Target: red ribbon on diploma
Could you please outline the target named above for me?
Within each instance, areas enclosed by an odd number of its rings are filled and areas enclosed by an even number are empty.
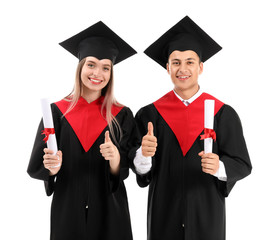
[[[53,128],[45,128],[44,131],[43,129],[41,134],[43,135],[44,133],[45,137],[43,140],[45,141],[45,143],[48,141],[50,133],[51,134],[55,134],[55,129]]]
[[[208,138],[212,138],[215,142],[216,140],[216,134],[214,130],[212,129],[204,128],[204,134],[199,136],[202,138],[200,140],[206,139]]]

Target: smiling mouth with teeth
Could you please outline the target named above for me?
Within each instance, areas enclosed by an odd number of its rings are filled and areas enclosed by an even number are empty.
[[[192,75],[185,75],[183,76],[177,76],[178,79],[183,80],[189,79],[191,76]]]
[[[102,80],[100,80],[93,78],[89,78],[90,82],[94,84],[98,84],[102,83]]]

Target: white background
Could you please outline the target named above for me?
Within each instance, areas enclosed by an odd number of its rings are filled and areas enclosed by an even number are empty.
[[[16,0],[14,1],[1,1],[0,6],[0,70],[0,98],[1,109],[0,130],[1,162],[0,187],[1,191],[0,214],[1,222],[0,239],[49,240],[50,210],[51,197],[45,197],[43,182],[29,178],[26,171],[38,124],[41,118],[40,97],[48,97],[53,101],[59,101],[72,90],[77,60],[70,54],[60,47],[58,43],[101,20],[137,50],[138,54],[115,66],[115,94],[118,101],[130,107],[135,114],[140,107],[154,101],[172,89],[171,81],[165,70],[142,53],[146,47],[187,14],[223,47],[224,49],[204,64],[204,72],[199,79],[202,89],[235,108],[241,118],[247,143],[253,166],[253,172],[249,177],[237,183],[227,201],[227,240],[268,239],[280,239],[279,228],[280,204],[279,191],[279,175],[280,161],[277,142],[279,127],[279,58],[280,49],[278,1],[237,0],[233,1],[218,0],[204,1],[192,0],[162,1],[119,1],[115,0],[85,1],[63,1]],[[135,176],[132,172],[126,181],[134,239],[139,240],[146,239],[146,216],[147,188],[141,189],[136,185]]]

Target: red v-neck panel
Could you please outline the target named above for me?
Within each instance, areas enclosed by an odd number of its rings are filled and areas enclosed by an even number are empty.
[[[196,139],[203,130],[204,128],[204,102],[206,99],[215,100],[215,109],[214,114],[216,114],[223,105],[221,101],[206,93],[202,93],[197,99],[187,106],[181,101],[176,96],[172,90],[154,103],[153,103],[159,113],[163,118],[169,126],[175,135],[178,141],[182,151],[184,157],[193,144]]]
[[[68,113],[67,113],[65,117],[70,125],[74,131],[85,151],[88,152],[91,147],[104,129],[107,125],[107,121],[105,120],[101,114],[101,108],[104,98],[103,96],[98,99],[90,103],[89,103],[83,98],[81,96],[74,108]],[[64,100],[55,103],[62,113],[64,115],[69,106],[70,102]],[[114,105],[112,107],[112,114],[115,116],[120,112],[123,107],[118,107]]]

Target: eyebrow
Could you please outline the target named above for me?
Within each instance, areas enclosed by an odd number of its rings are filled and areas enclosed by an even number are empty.
[[[184,61],[194,60],[195,61],[197,59],[193,58],[188,58],[183,60],[186,60]],[[171,61],[181,61],[181,59],[171,59]]]
[[[91,60],[87,60],[86,63],[97,63]]]
[[[96,65],[96,62],[92,60],[87,60],[86,63],[95,63]],[[107,66],[111,67],[111,64],[102,64],[103,66]]]

